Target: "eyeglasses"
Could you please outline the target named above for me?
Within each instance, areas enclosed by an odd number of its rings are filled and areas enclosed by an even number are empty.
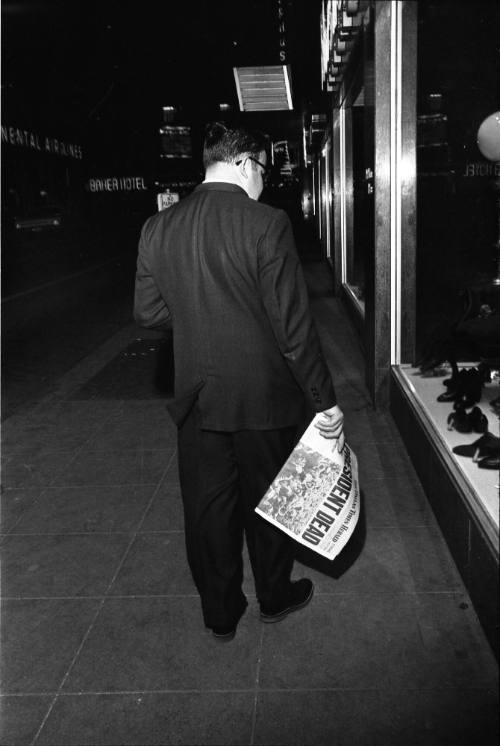
[[[260,166],[262,170],[261,173],[263,180],[266,180],[267,176],[269,175],[270,169],[264,164],[257,159],[251,156],[247,156],[247,159],[252,161]],[[241,160],[235,162],[236,166],[240,165],[245,159],[241,159]]]

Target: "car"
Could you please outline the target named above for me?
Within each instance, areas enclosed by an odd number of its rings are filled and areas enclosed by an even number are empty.
[[[35,210],[22,217],[15,217],[14,222],[15,230],[28,230],[37,231],[42,229],[59,227],[62,222],[62,216],[60,210],[56,207],[47,206],[43,208]]]

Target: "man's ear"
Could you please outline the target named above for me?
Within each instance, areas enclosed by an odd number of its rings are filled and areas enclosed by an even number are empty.
[[[248,179],[248,167],[247,163],[249,157],[245,156],[241,159],[241,162],[238,167],[239,172],[242,178],[244,179]]]

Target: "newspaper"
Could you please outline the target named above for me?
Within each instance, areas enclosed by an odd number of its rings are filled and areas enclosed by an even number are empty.
[[[360,509],[360,494],[356,456],[346,442],[340,454],[337,449],[337,440],[325,439],[314,425],[322,415],[318,414],[314,418],[255,510],[260,515],[297,541],[329,559],[334,559],[347,543],[358,521]]]

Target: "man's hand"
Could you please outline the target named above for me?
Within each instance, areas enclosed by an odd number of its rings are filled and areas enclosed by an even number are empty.
[[[338,405],[336,405],[320,413],[321,416],[315,426],[319,429],[322,436],[328,439],[337,439],[337,451],[341,452],[344,446],[345,440],[343,430],[344,414]]]

